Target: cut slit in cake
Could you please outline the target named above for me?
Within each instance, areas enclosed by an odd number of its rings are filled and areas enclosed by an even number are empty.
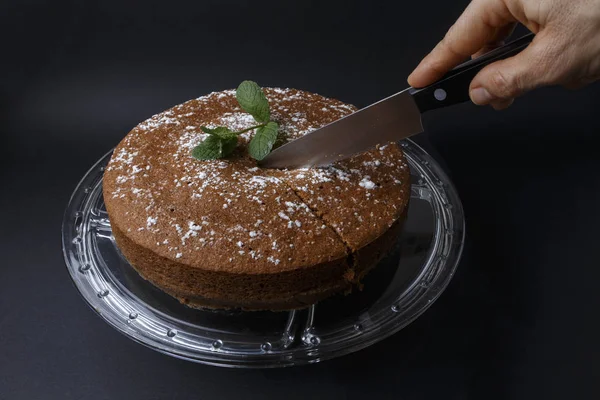
[[[400,232],[407,210],[410,193],[409,167],[400,147],[397,143],[388,143],[328,167],[291,170],[260,169],[245,149],[255,131],[249,131],[241,135],[236,151],[225,159],[198,161],[190,155],[192,149],[208,136],[201,131],[200,126],[225,126],[233,130],[241,130],[257,123],[237,105],[234,90],[215,93],[178,105],[139,124],[118,145],[104,173],[103,185],[104,197],[116,243],[123,254],[139,274],[159,288],[192,307],[282,310],[302,308],[337,293],[349,291],[389,251]],[[287,140],[291,140],[355,111],[354,107],[332,99],[293,89],[264,88],[271,110],[271,118],[277,121]]]

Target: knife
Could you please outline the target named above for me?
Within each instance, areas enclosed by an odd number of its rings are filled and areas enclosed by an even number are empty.
[[[294,168],[326,166],[338,161],[368,150],[380,144],[401,140],[424,131],[420,116],[425,112],[469,101],[469,86],[471,81],[482,68],[498,60],[519,54],[533,40],[534,34],[530,33],[516,40],[456,67],[432,85],[418,89],[410,87],[404,90],[313,131],[274,150],[258,164],[263,168]]]

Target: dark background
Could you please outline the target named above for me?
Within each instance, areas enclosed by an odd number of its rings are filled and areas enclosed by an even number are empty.
[[[573,92],[557,88],[539,90],[517,101],[512,108],[502,113],[468,104],[430,113],[425,119],[428,138],[446,164],[464,202],[468,233],[465,255],[451,286],[426,314],[398,334],[361,352],[312,366],[270,371],[230,370],[197,365],[158,354],[122,336],[97,317],[80,298],[64,267],[60,241],[61,215],[76,184],[90,166],[140,121],[171,106],[212,91],[233,88],[243,79],[253,79],[263,86],[297,87],[363,106],[407,87],[406,76],[458,16],[468,1],[243,1],[223,0],[119,2],[5,0],[0,3],[0,140],[0,399],[186,399],[190,398],[467,399],[596,399],[600,397],[599,251],[600,155],[598,149],[600,85]]]

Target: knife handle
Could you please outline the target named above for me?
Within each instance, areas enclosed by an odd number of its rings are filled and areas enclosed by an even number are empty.
[[[482,68],[496,61],[513,56],[519,53],[528,46],[535,36],[532,32],[514,41],[504,45],[479,57],[461,64],[453,69],[439,80],[429,86],[419,89],[411,88],[410,92],[414,99],[421,113],[428,111],[453,105],[465,102],[470,100],[469,91],[470,84],[472,80]]]

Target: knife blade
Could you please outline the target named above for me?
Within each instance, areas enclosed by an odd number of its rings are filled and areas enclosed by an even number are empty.
[[[391,96],[303,136],[276,149],[260,162],[261,167],[276,168],[298,168],[312,166],[324,166],[364,151],[377,145],[401,139],[423,131],[421,120],[421,113],[414,101],[408,89]]]
[[[474,76],[485,66],[497,60],[515,55],[524,49],[533,40],[534,34],[528,34],[482,56],[459,65],[433,84],[421,89],[408,88],[313,131],[274,150],[258,164],[265,168],[285,168],[322,167],[371,149],[377,145],[405,139],[423,131],[422,114],[428,111],[469,101],[469,85]]]

